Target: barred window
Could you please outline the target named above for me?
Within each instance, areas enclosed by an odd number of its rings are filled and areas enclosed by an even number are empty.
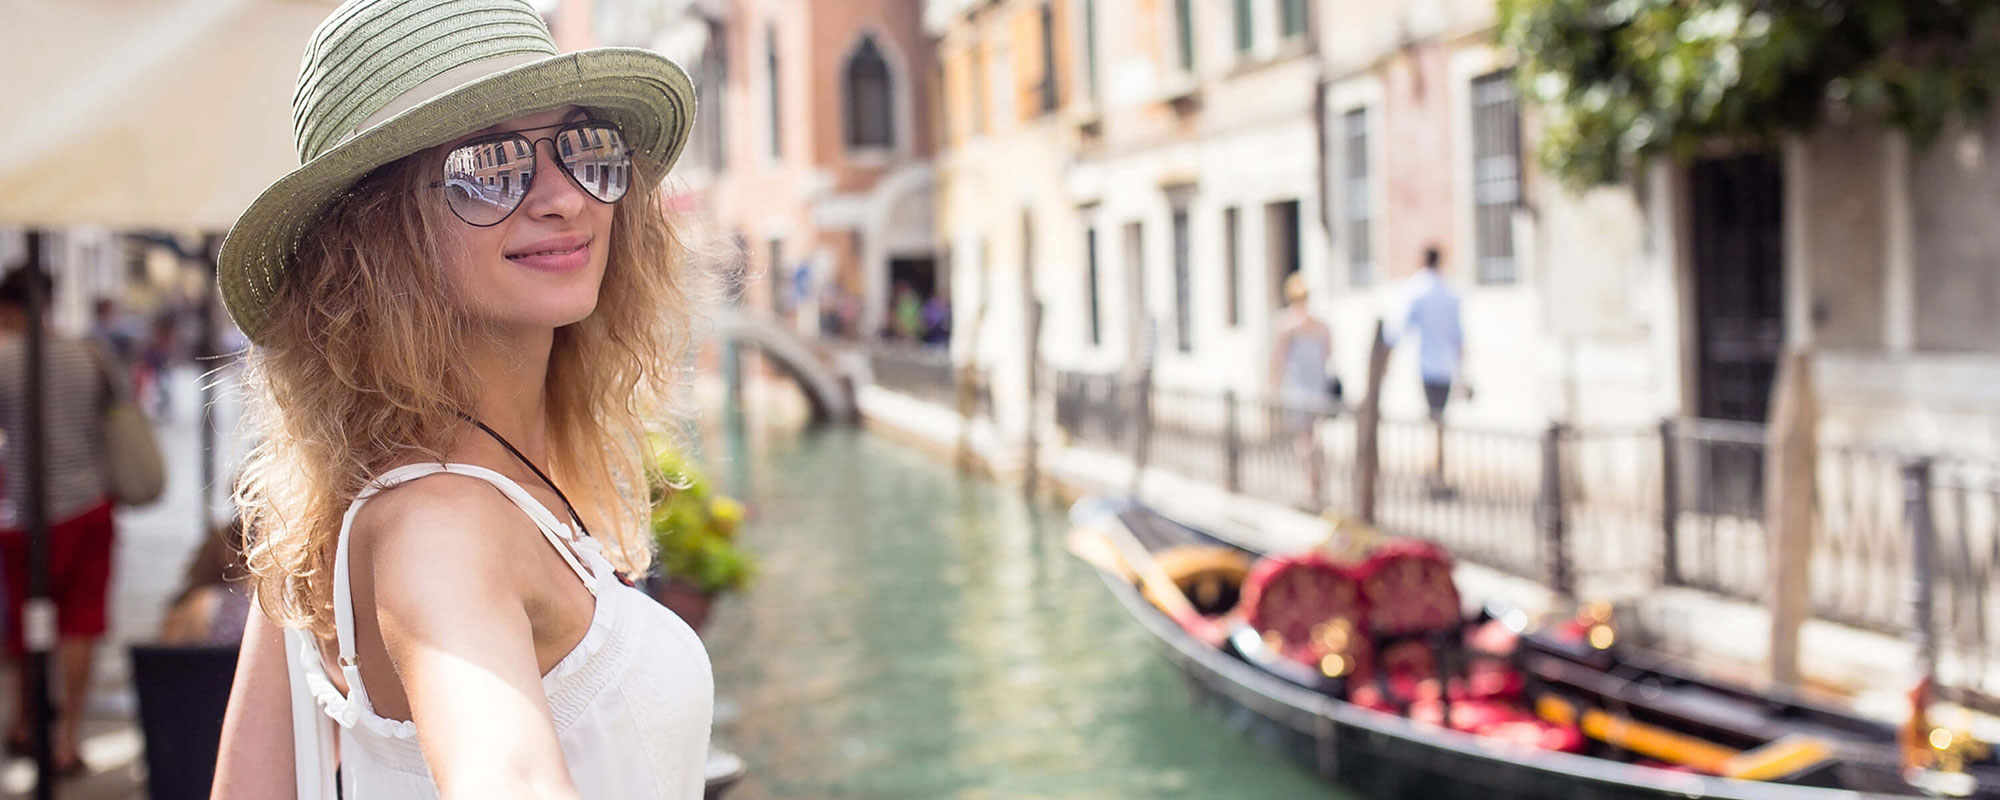
[[[779,77],[779,58],[777,36],[775,27],[767,26],[765,39],[767,79],[768,135],[771,157],[782,158],[781,137],[782,128]]]
[[[1372,219],[1368,141],[1368,119],[1366,108],[1357,108],[1343,114],[1344,162],[1345,168],[1343,188],[1344,224],[1347,241],[1349,283],[1355,286],[1367,286],[1373,282],[1371,223]]]
[[[1086,230],[1087,298],[1087,317],[1089,341],[1092,346],[1102,345],[1102,330],[1098,233],[1094,226]]]
[[[1241,320],[1240,273],[1240,210],[1234,206],[1224,210],[1223,223],[1223,236],[1225,275],[1225,315],[1227,324],[1232,327],[1239,325]]]
[[[1172,212],[1173,262],[1175,286],[1175,331],[1177,350],[1183,353],[1191,353],[1193,349],[1191,325],[1191,286],[1189,242],[1189,216],[1186,208],[1177,208]]]
[[[1286,38],[1304,35],[1306,28],[1307,5],[1306,0],[1280,0],[1281,6],[1281,35]]]
[[[1254,42],[1254,37],[1252,9],[1250,0],[1234,0],[1234,15],[1235,49],[1238,54],[1246,54],[1251,50]]]
[[[1174,5],[1177,43],[1177,64],[1183,72],[1193,72],[1195,59],[1192,0],[1177,0]]]
[[[1477,77],[1471,85],[1473,160],[1474,237],[1477,279],[1483,284],[1512,284],[1517,278],[1512,219],[1522,197],[1519,107],[1512,69]]]

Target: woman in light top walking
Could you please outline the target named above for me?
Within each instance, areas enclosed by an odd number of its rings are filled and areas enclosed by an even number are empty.
[[[302,167],[275,183],[239,219],[221,250],[219,280],[230,313],[249,339],[250,400],[260,440],[236,488],[257,595],[226,719],[214,793],[217,798],[333,797],[336,768],[345,798],[700,798],[714,692],[707,655],[690,628],[627,581],[649,567],[645,420],[659,407],[690,336],[689,274],[655,190],[685,143],[694,108],[687,75],[650,51],[608,48],[559,55],[541,18],[525,0],[348,0],[321,25],[308,45],[293,109]]]
[[[1328,367],[1332,349],[1331,328],[1314,316],[1308,306],[1309,292],[1302,274],[1293,273],[1282,284],[1287,305],[1279,315],[1272,354],[1271,383],[1284,410],[1284,428],[1293,440],[1295,452],[1304,464],[1309,500],[1316,504],[1323,499],[1323,460],[1317,444],[1314,421],[1337,410],[1336,386]]]

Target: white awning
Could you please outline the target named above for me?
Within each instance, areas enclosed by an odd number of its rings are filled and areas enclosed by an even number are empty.
[[[93,224],[113,227],[224,230],[268,184],[298,164],[290,130],[290,103],[300,60],[312,29],[338,4],[333,0],[0,0],[0,59],[8,74],[0,83],[0,108],[7,112],[0,130],[0,223],[46,226]]]

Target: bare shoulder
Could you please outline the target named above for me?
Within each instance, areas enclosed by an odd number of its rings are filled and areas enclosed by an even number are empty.
[[[484,480],[446,473],[426,476],[378,493],[357,513],[351,535],[351,570],[369,575],[378,600],[390,605],[403,596],[432,594],[446,586],[458,591],[473,590],[488,599],[518,598],[520,547],[536,535],[532,521],[512,502]]]

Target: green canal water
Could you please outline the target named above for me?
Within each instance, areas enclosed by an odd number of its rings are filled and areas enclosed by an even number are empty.
[[[711,652],[723,714],[717,741],[743,755],[752,773],[732,799],[800,798],[1340,798],[1331,786],[1239,737],[1192,702],[1179,677],[1106,592],[1092,571],[1065,552],[1063,512],[898,445],[853,431],[771,436],[760,445],[710,453],[715,482],[749,502],[752,518],[741,538],[761,559],[761,572],[750,590],[719,605],[702,636]]]

